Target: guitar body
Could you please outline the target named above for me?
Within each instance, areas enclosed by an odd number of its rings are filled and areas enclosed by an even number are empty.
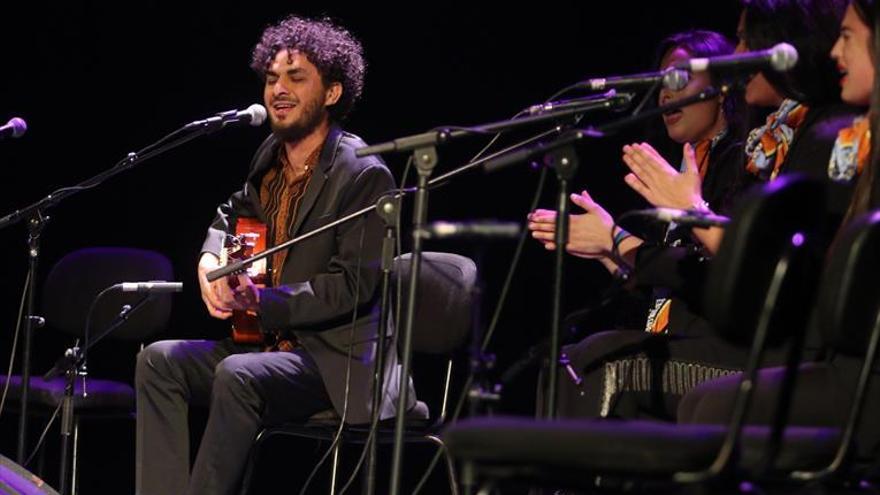
[[[267,226],[255,218],[241,218],[237,219],[235,235],[227,237],[227,244],[220,262],[225,265],[231,260],[238,261],[247,258],[266,250]],[[252,311],[243,311],[235,310],[232,316],[232,337],[234,342],[240,344],[264,344],[264,335],[260,328],[258,315]],[[267,259],[262,259],[248,266],[245,272],[257,286],[264,287],[267,281]],[[238,284],[238,279],[236,275],[231,275],[228,279],[230,286],[234,289]]]

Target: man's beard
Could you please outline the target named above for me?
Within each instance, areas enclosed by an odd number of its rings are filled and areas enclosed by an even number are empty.
[[[275,136],[282,141],[287,142],[293,142],[298,141],[309,135],[319,126],[326,116],[326,112],[325,108],[320,101],[316,100],[302,107],[302,113],[299,119],[289,125],[281,125],[273,119],[270,119],[270,126]]]

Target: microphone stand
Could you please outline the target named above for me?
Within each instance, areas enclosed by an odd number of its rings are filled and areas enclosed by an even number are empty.
[[[554,141],[515,151],[507,156],[503,156],[486,164],[487,169],[494,170],[538,156],[543,156],[545,165],[553,167],[556,171],[559,188],[556,221],[553,293],[550,342],[545,400],[543,407],[544,416],[549,419],[555,418],[558,371],[560,359],[560,339],[562,332],[562,288],[565,248],[568,239],[569,183],[578,165],[574,145],[586,138],[602,138],[619,130],[670,111],[714,98],[729,91],[729,86],[723,86],[720,90],[710,87],[697,94],[651,110],[617,120],[601,126],[568,131]]]
[[[213,132],[222,128],[227,123],[208,119],[196,127],[185,126],[169,134],[158,141],[136,152],[129,153],[126,157],[111,168],[73,186],[59,189],[34,203],[0,218],[0,230],[27,218],[28,235],[27,240],[28,266],[27,283],[25,288],[26,298],[26,309],[24,313],[22,360],[21,369],[21,405],[19,420],[16,458],[19,464],[24,464],[26,447],[33,329],[35,325],[42,326],[42,318],[35,315],[36,276],[41,248],[41,235],[50,218],[46,213],[51,208],[75,193],[93,188],[114,176],[128,170],[149,159],[164,153],[196,138]]]
[[[552,113],[502,121],[468,128],[440,129],[401,138],[356,150],[356,156],[365,156],[393,151],[400,152],[412,151],[418,174],[413,216],[413,244],[411,252],[410,283],[407,297],[408,305],[403,329],[401,365],[398,404],[406,404],[408,399],[408,378],[410,374],[412,347],[411,343],[414,324],[418,281],[420,269],[424,224],[426,220],[429,178],[437,163],[436,146],[466,135],[494,133],[537,123],[580,114],[593,110],[613,108],[615,106],[629,103],[630,98],[617,95],[586,102],[583,106],[577,106]],[[391,495],[400,494],[400,483],[404,445],[403,440],[406,416],[399,411],[396,419],[390,488]]]
[[[76,479],[67,480],[71,462],[76,465],[76,448],[70,457],[70,437],[72,433],[76,435],[74,428],[74,397],[75,381],[77,377],[82,377],[83,381],[82,393],[84,397],[87,395],[86,386],[87,371],[86,358],[89,350],[107,335],[126,322],[128,318],[153,297],[149,294],[136,302],[133,306],[125,305],[111,324],[96,338],[91,341],[86,340],[82,349],[77,345],[66,350],[62,357],[58,359],[53,367],[44,376],[44,380],[51,380],[64,373],[66,379],[64,396],[62,400],[62,414],[60,426],[61,446],[59,473],[60,493],[66,495],[76,491]],[[88,335],[91,318],[91,311],[96,306],[94,303],[86,319],[85,335]],[[95,303],[103,295],[106,291],[96,295]]]
[[[395,255],[395,237],[398,227],[398,214],[401,202],[399,198],[384,195],[377,203],[377,212],[385,224],[385,235],[383,239],[381,262],[382,277],[381,282],[381,299],[379,317],[379,333],[377,337],[376,358],[374,365],[374,378],[371,417],[370,429],[368,433],[367,455],[364,487],[362,491],[365,495],[373,495],[375,491],[377,448],[377,440],[376,436],[381,414],[382,399],[384,392],[384,379],[386,356],[386,347],[390,314],[390,299],[391,277]]]
[[[437,163],[436,146],[460,137],[478,134],[494,133],[595,111],[610,109],[630,103],[630,97],[615,95],[585,102],[581,105],[554,112],[515,119],[511,119],[473,127],[462,127],[438,129],[355,150],[355,155],[361,157],[388,152],[412,152],[418,173],[418,182],[415,189],[404,190],[391,196],[396,199],[407,193],[415,192],[415,201],[413,217],[413,246],[411,252],[411,261],[409,287],[407,297],[408,305],[403,329],[400,383],[398,404],[407,404],[412,347],[411,338],[414,321],[417,284],[420,272],[422,244],[427,208],[428,191],[431,187],[441,185],[450,179],[527,144],[560,132],[563,127],[557,126],[530,139],[478,160],[473,161],[433,179],[429,179]],[[364,208],[253,256],[219,268],[206,274],[207,281],[211,282],[225,276],[240,272],[253,263],[344,223],[376,210],[378,203]],[[395,428],[390,494],[395,495],[399,493],[405,423],[405,415],[398,411]]]

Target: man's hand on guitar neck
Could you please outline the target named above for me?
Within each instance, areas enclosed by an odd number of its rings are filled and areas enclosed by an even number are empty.
[[[201,293],[202,298],[210,315],[219,319],[227,319],[231,317],[234,308],[224,301],[232,301],[234,298],[230,287],[226,278],[222,278],[212,282],[208,282],[207,277],[207,273],[221,266],[219,258],[215,255],[207,252],[202,254],[198,266],[198,276]]]

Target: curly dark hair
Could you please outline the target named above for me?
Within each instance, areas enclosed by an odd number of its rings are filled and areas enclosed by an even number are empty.
[[[297,50],[305,54],[318,70],[325,86],[338,81],[342,86],[342,94],[338,102],[328,109],[331,120],[340,121],[345,119],[359,99],[362,92],[366,67],[361,43],[351,33],[328,18],[314,19],[291,15],[280,22],[265,29],[252,54],[251,68],[265,79],[265,73],[275,56],[282,50]]]

